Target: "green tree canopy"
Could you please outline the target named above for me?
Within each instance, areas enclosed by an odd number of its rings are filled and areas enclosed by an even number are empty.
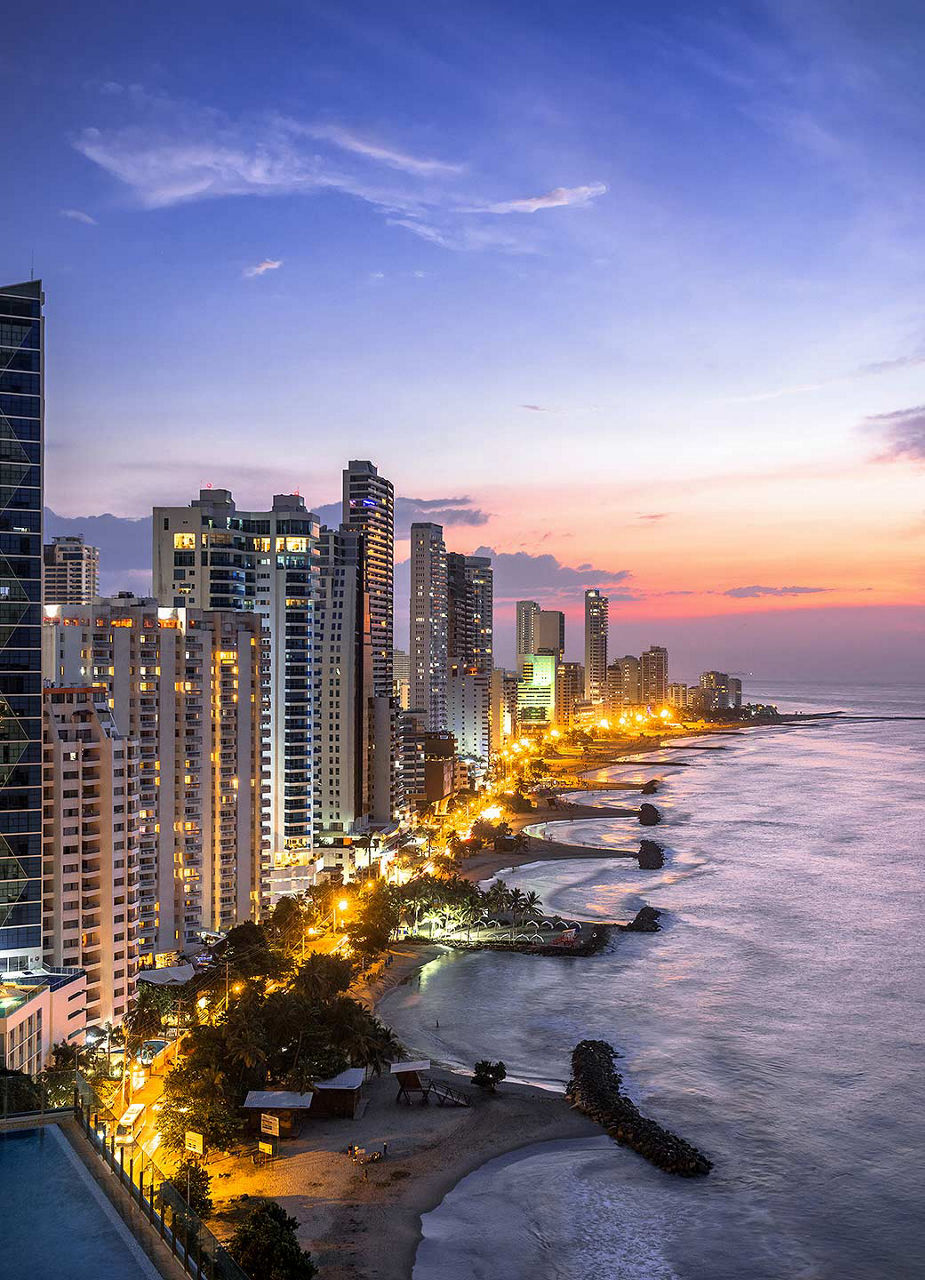
[[[278,1203],[269,1201],[252,1210],[233,1234],[228,1250],[247,1275],[265,1280],[311,1280],[318,1272],[309,1254],[299,1246],[296,1234],[298,1221],[286,1213]]]

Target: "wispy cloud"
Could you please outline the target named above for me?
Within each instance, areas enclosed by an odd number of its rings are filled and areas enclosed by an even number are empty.
[[[546,209],[585,205],[608,190],[606,186],[600,182],[571,188],[558,187],[545,194],[476,206],[462,210],[464,212],[498,214],[523,213],[533,213]]]
[[[452,175],[464,172],[465,165],[419,157],[357,136],[339,124],[292,125],[294,131],[317,140],[329,142],[341,149],[415,176]]]
[[[725,403],[757,403],[810,393],[853,381],[859,378],[879,376],[925,364],[925,353],[917,352],[898,357],[864,364],[851,371],[814,382],[794,384],[752,394],[727,398]]]
[[[925,462],[925,404],[906,409],[870,416],[865,421],[867,426],[880,432],[884,442],[884,449],[877,459],[883,461],[902,461]]]
[[[334,192],[361,200],[383,213],[389,225],[400,227],[437,246],[456,251],[494,250],[513,254],[536,252],[536,243],[526,231],[503,230],[492,225],[497,214],[528,213],[587,203],[605,190],[602,184],[554,189],[543,195],[492,202],[459,193],[456,182],[467,169],[463,163],[414,154],[409,148],[370,138],[337,123],[307,123],[277,114],[232,118],[222,112],[141,92],[122,94],[126,112],[135,112],[136,122],[115,128],[86,128],[72,141],[75,149],[127,188],[143,209],[160,209],[200,200],[247,196],[317,195]]]
[[[527,410],[535,412],[549,412],[549,409],[545,406],[534,404],[525,403],[520,405],[521,408]]]
[[[460,222],[451,209],[445,215],[442,225],[435,225],[433,221],[424,221],[418,217],[391,217],[387,219],[388,225],[400,227],[431,243],[450,250],[464,252],[486,250],[494,250],[514,254],[531,254],[537,252],[537,246],[524,235],[508,233],[489,226]],[[437,215],[437,210],[430,210],[427,216],[432,218]]]
[[[668,518],[670,513],[664,512],[656,512],[654,513],[640,513],[637,518],[641,521],[650,522],[657,522]]]
[[[247,278],[252,278],[262,276],[267,272],[279,269],[283,264],[283,260],[277,260],[265,259],[258,264],[245,268],[242,274]]]
[[[797,596],[830,592],[832,588],[826,587],[804,586],[770,586],[755,585],[731,588],[721,593],[729,597],[741,599],[761,597],[776,597]]]
[[[82,210],[76,209],[62,209],[59,216],[87,225],[94,226],[98,224],[96,219]]]
[[[871,363],[860,367],[857,374],[864,375],[878,375],[888,373],[897,370],[925,364],[925,353],[919,353],[903,356],[897,358]]]

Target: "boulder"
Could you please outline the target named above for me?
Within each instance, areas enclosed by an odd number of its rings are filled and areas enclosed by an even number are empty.
[[[638,815],[638,819],[641,825],[648,826],[654,826],[661,822],[661,813],[655,806],[649,803],[642,803],[639,809]]]
[[[633,920],[624,927],[628,931],[652,933],[660,930],[659,918],[660,914],[658,910],[647,904],[640,908]]]
[[[660,869],[664,864],[664,849],[658,842],[648,839],[643,839],[640,843],[639,852],[637,856],[640,869]]]
[[[654,794],[658,791],[660,784],[659,780],[655,779],[650,779],[641,786],[641,794],[646,795]]]

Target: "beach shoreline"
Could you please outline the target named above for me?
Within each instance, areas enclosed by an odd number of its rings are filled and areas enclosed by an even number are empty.
[[[429,1075],[471,1095],[471,1107],[398,1106],[394,1080],[388,1076],[370,1081],[368,1107],[358,1120],[312,1122],[301,1137],[285,1144],[285,1156],[260,1172],[238,1159],[216,1198],[232,1230],[237,1196],[272,1196],[299,1220],[299,1241],[310,1251],[328,1280],[410,1280],[423,1230],[422,1221],[464,1178],[491,1161],[539,1144],[602,1137],[602,1128],[573,1107],[563,1094],[532,1084],[504,1082],[494,1096],[473,1087],[467,1074],[434,1064]],[[350,994],[382,1018],[384,997],[415,978],[432,961],[455,950],[435,942],[398,942],[389,949],[390,963],[383,963],[351,988]],[[582,858],[612,859],[614,852],[531,836],[524,852],[484,850],[467,859],[459,874],[473,882],[530,864]],[[656,743],[630,744],[562,773],[563,793],[576,780],[586,784],[573,790],[641,790],[643,783],[613,787],[605,778],[594,788],[594,775],[675,744],[674,738]],[[638,809],[619,805],[599,807],[561,800],[556,806],[545,804],[509,820],[514,831],[545,822],[637,816]],[[386,1142],[388,1158],[360,1170],[344,1152],[348,1142],[373,1150]],[[738,731],[725,726],[687,737]],[[672,764],[646,760],[640,767]],[[639,825],[641,837],[653,830]]]

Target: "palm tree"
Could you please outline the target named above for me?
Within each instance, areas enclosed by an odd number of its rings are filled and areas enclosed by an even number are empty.
[[[523,906],[526,917],[535,918],[542,913],[542,902],[540,896],[534,891],[529,891],[525,896]]]
[[[138,983],[135,1000],[123,1020],[127,1046],[134,1048],[147,1040],[158,1038],[163,1034],[165,1017],[172,1002],[171,992],[143,981]]]
[[[482,918],[483,910],[481,903],[476,899],[471,899],[460,908],[460,921],[461,925],[465,925],[467,933],[467,943],[471,942],[471,935],[472,925]]]
[[[513,941],[516,924],[518,916],[518,912],[522,910],[525,899],[525,894],[517,888],[510,890],[508,897],[509,907],[511,914],[511,940]]]
[[[238,1068],[241,1075],[254,1072],[266,1075],[267,1049],[264,1022],[260,1015],[263,1010],[261,999],[249,990],[233,1006],[227,1019],[224,1039],[230,1063]]]

